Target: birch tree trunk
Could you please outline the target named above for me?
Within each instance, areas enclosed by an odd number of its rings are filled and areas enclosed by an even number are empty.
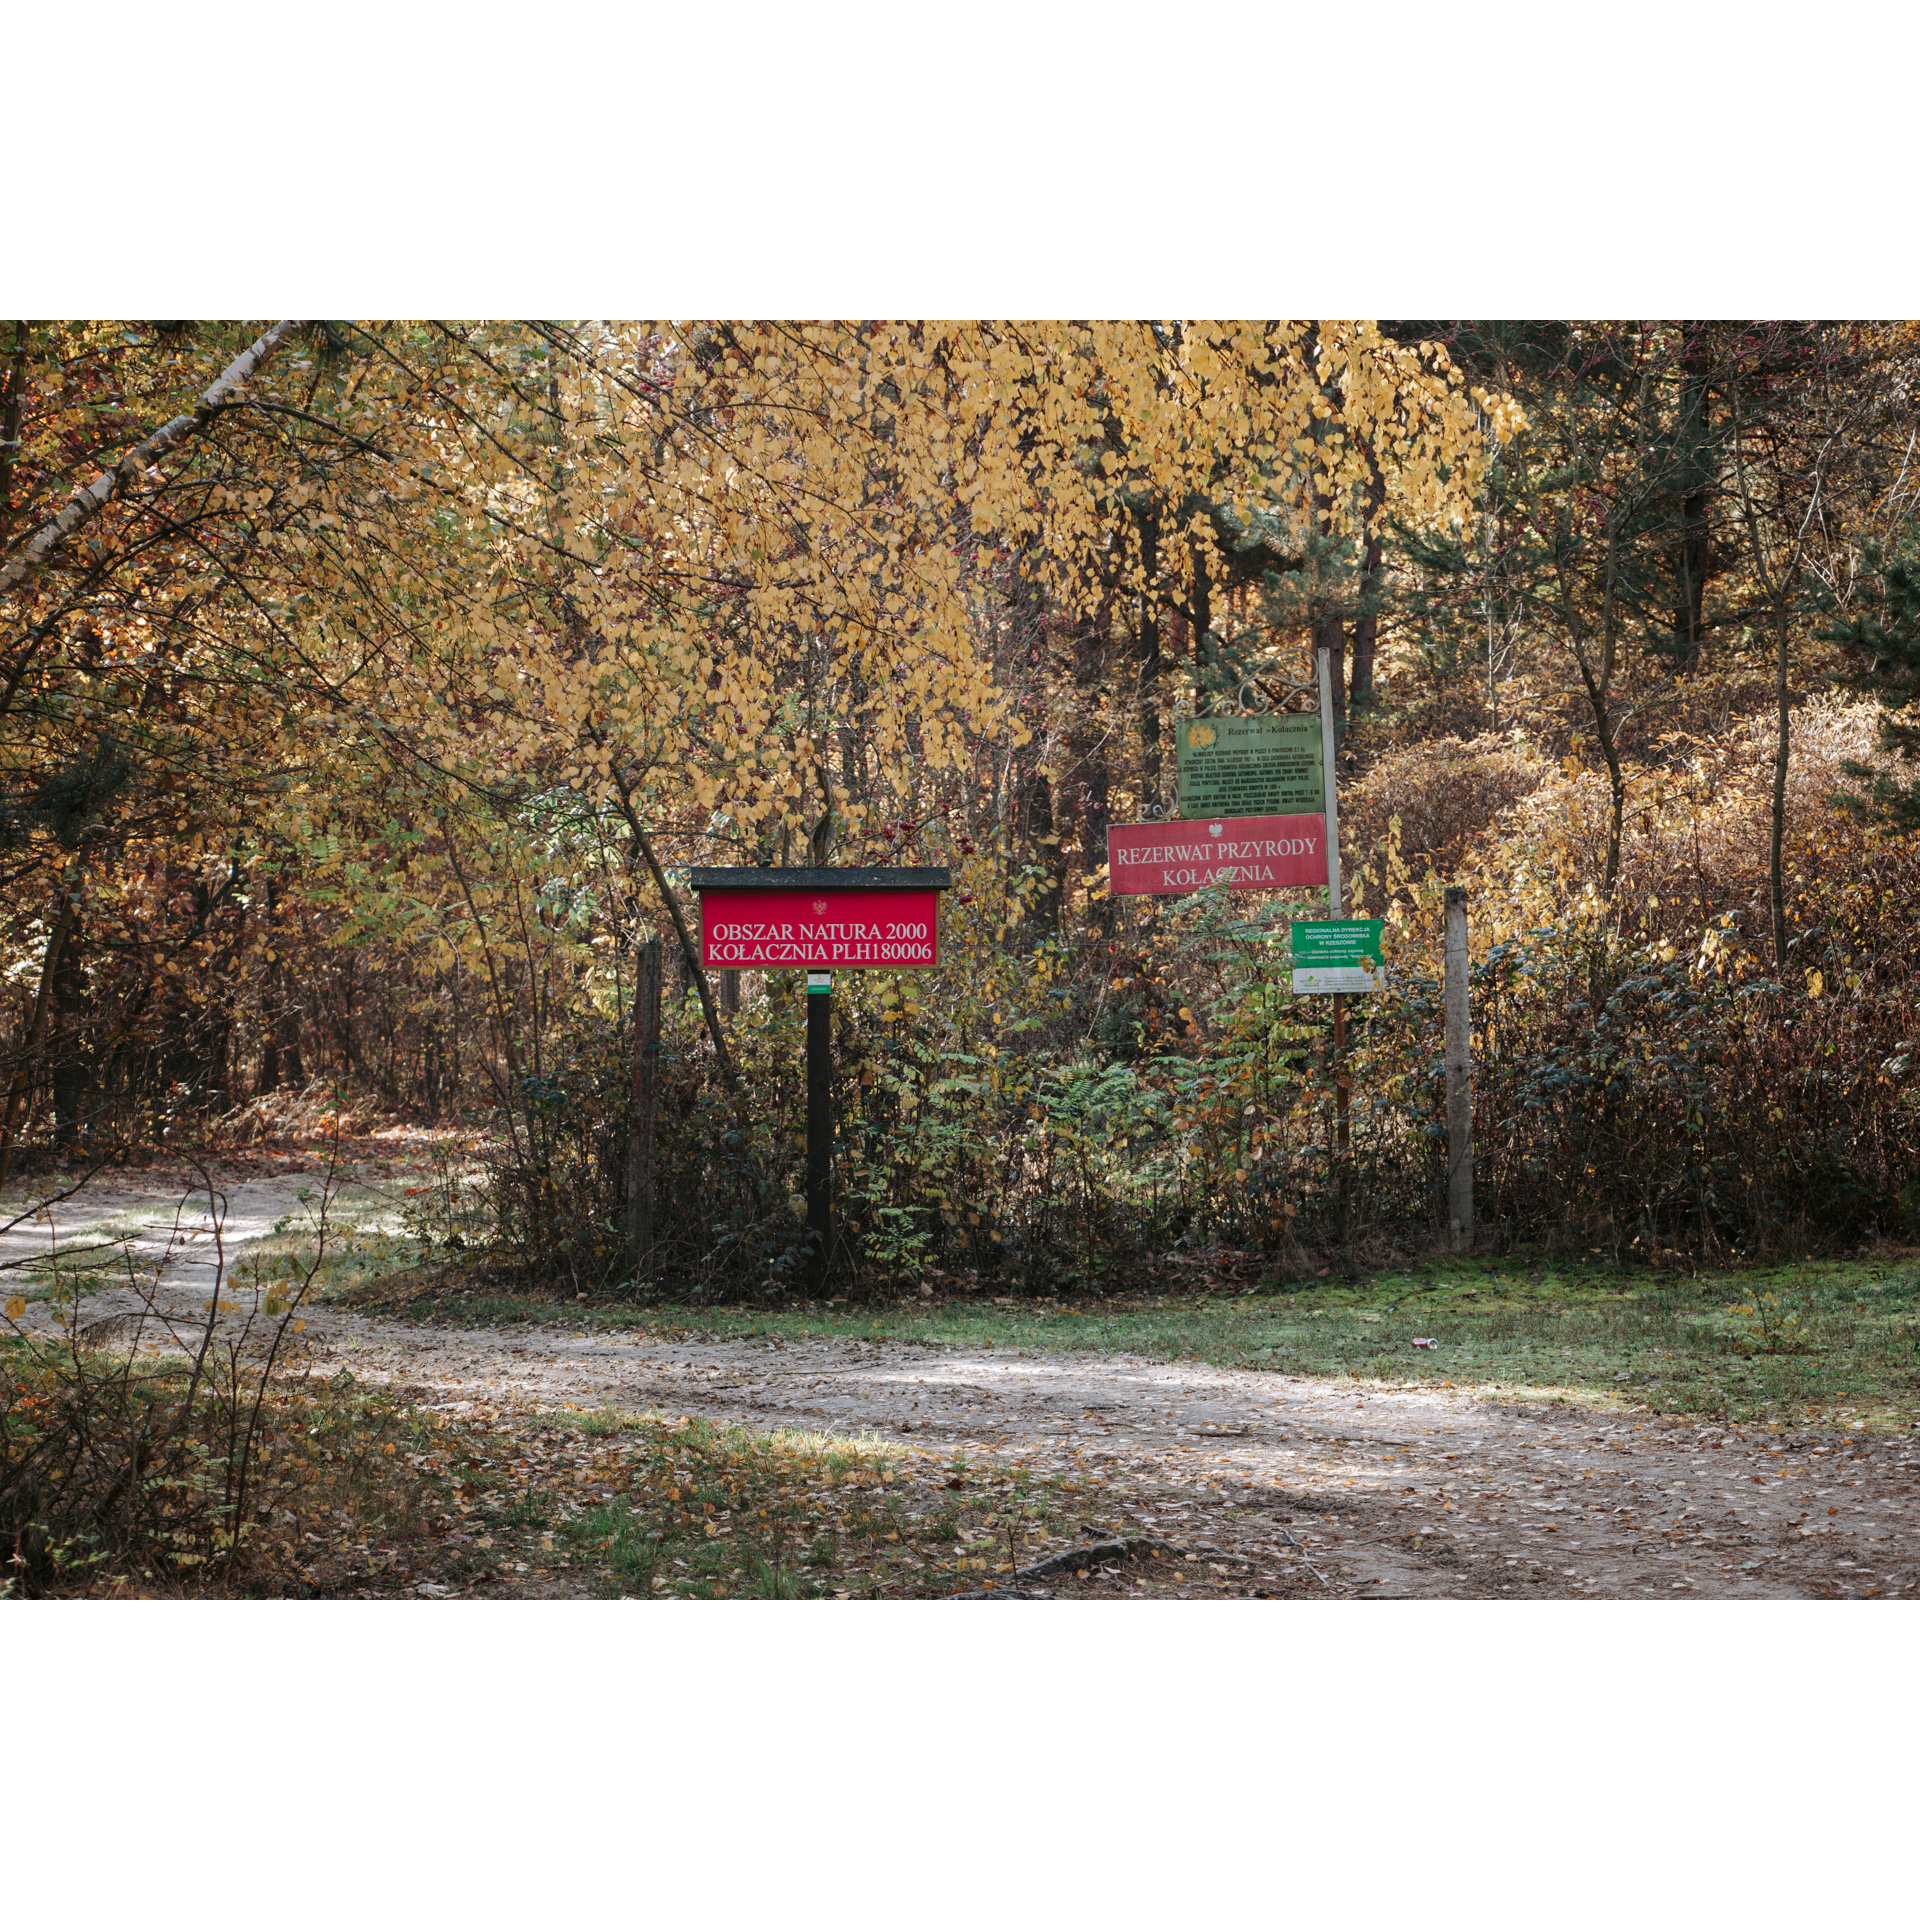
[[[15,1138],[24,1118],[35,1076],[37,1058],[46,1040],[53,995],[53,986],[76,916],[75,894],[77,879],[68,880],[61,910],[48,941],[34,1012],[22,1053],[8,1089],[3,1129],[0,1133],[0,1184],[4,1184],[11,1172]]]
[[[0,591],[12,590],[46,563],[71,536],[96,516],[121,491],[141,483],[148,468],[164,454],[205,429],[232,403],[239,391],[300,323],[283,319],[234,360],[208,390],[192,412],[175,417],[124,454],[113,467],[102,472],[90,486],[77,490],[65,508],[0,567]]]

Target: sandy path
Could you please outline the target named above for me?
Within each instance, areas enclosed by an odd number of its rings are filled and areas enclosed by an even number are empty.
[[[153,1185],[121,1187],[113,1191],[85,1189],[71,1201],[27,1215],[27,1195],[0,1204],[0,1264],[115,1245],[142,1271],[158,1275],[163,1288],[204,1296],[210,1293],[223,1261],[231,1268],[281,1223],[306,1224],[310,1212],[300,1196],[315,1193],[325,1182],[315,1174],[288,1174],[243,1182],[215,1195],[216,1208],[204,1188]],[[349,1193],[358,1185],[358,1171],[345,1168],[340,1187]]]
[[[1892,1596],[1920,1587],[1920,1458],[1911,1444],[1746,1433],[1555,1407],[1542,1411],[1455,1391],[1355,1383],[1114,1357],[857,1341],[688,1341],[519,1327],[415,1328],[322,1309],[309,1312],[302,1363],[419,1391],[448,1411],[562,1404],[685,1413],[748,1425],[884,1434],[937,1458],[961,1451],[1047,1474],[1099,1475],[1146,1529],[1246,1558],[1254,1585],[1271,1569],[1270,1589],[1378,1596]],[[228,1219],[257,1238],[302,1182],[292,1176],[238,1188]],[[211,1277],[204,1239],[177,1247],[169,1279],[197,1293]],[[89,1320],[138,1303],[103,1294],[87,1307]],[[1328,1583],[1305,1578],[1304,1558]]]
[[[883,1433],[937,1457],[962,1450],[1046,1473],[1096,1474],[1128,1492],[1139,1522],[1281,1570],[1297,1563],[1288,1534],[1340,1593],[1378,1595],[1829,1595],[1903,1592],[1920,1581],[1920,1503],[1910,1449],[1726,1434],[1682,1423],[1600,1419],[1569,1408],[1536,1415],[1500,1402],[1424,1388],[1342,1387],[1331,1381],[1114,1358],[856,1342],[681,1342],[524,1329],[403,1329],[342,1315],[314,1315],[315,1364],[348,1366],[358,1378],[429,1388],[444,1408],[562,1403],[682,1412],[749,1425]]]

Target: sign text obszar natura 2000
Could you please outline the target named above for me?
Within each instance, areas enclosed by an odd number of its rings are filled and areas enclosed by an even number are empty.
[[[817,968],[937,966],[939,897],[937,889],[774,891],[713,888],[701,892],[702,965],[721,969],[802,966]]]

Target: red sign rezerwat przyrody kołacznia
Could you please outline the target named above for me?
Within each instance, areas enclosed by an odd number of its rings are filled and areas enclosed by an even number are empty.
[[[1327,885],[1326,822],[1318,813],[1118,825],[1109,828],[1109,889],[1112,895],[1182,893],[1226,880],[1232,888],[1274,888]]]

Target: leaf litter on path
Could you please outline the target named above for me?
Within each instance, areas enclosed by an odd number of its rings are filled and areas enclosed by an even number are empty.
[[[1862,1437],[1705,1427],[1675,1418],[1599,1413],[1566,1403],[1061,1352],[936,1348],[869,1339],[689,1340],[528,1325],[446,1329],[319,1312],[312,1331],[330,1364],[417,1394],[469,1431],[521,1435],[571,1428],[569,1471],[589,1478],[554,1498],[556,1551],[536,1588],[680,1595],[813,1593],[904,1597],[1000,1587],[1080,1539],[1150,1537],[1162,1547],[1047,1573],[1040,1586],[1057,1594],[1315,1597],[1886,1595],[1916,1588],[1914,1448]]]

